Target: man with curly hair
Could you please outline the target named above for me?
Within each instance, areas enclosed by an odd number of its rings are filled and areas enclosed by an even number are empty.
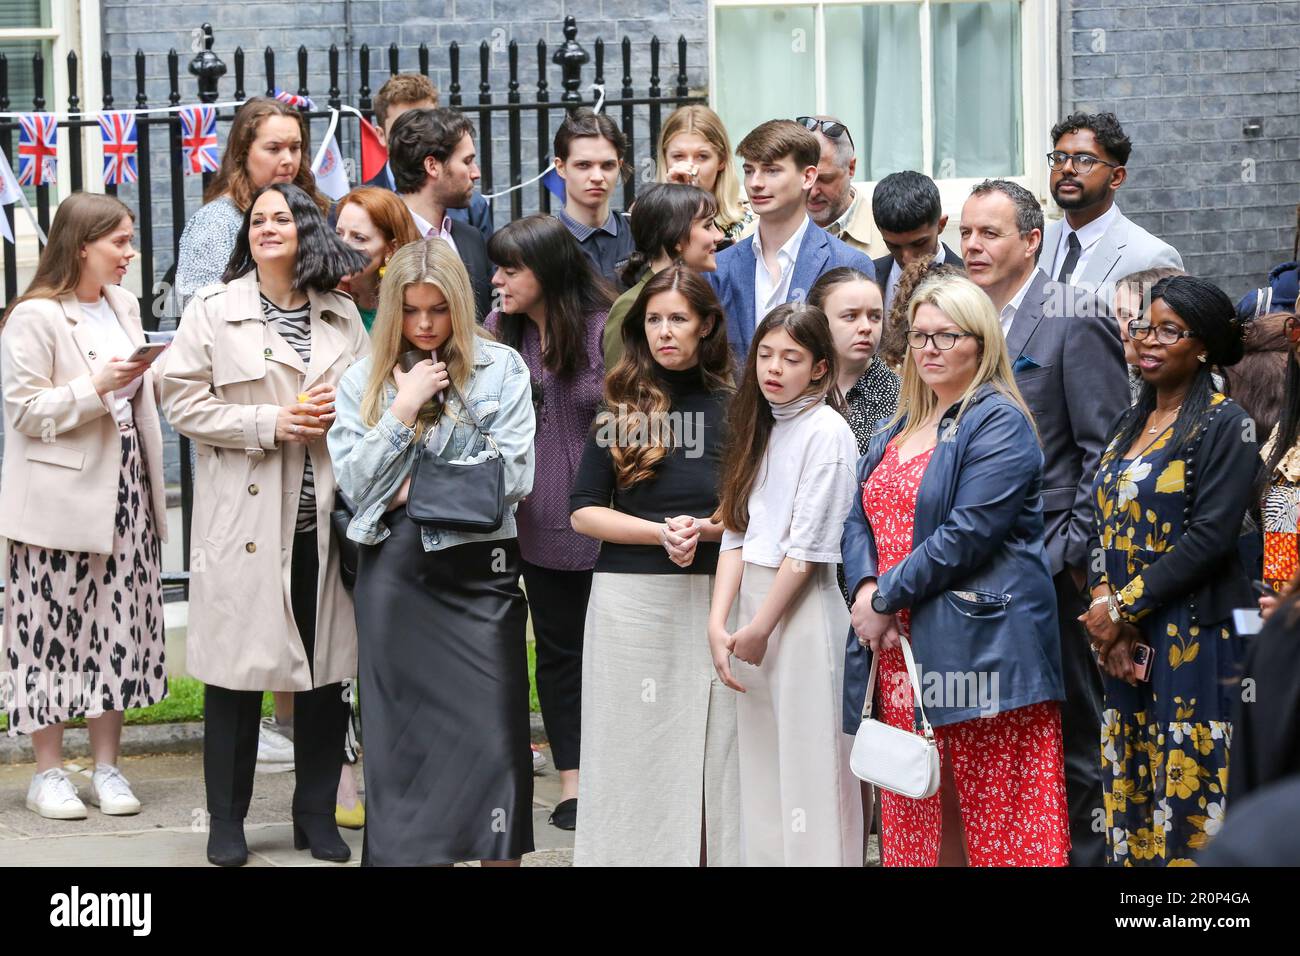
[[[1183,267],[1178,251],[1124,216],[1115,202],[1116,191],[1125,183],[1132,144],[1113,112],[1096,113],[1074,113],[1052,128],[1053,151],[1048,155],[1051,195],[1065,214],[1063,219],[1050,224],[1045,231],[1040,267],[1056,282],[1088,288],[1109,302],[1115,281],[1140,270]]]

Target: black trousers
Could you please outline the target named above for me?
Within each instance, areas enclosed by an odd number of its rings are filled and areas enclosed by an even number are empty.
[[[536,680],[539,703],[556,770],[574,770],[579,768],[580,741],[582,652],[586,612],[593,571],[567,571],[544,568],[521,560],[520,564],[533,626],[536,650]]]
[[[1065,699],[1061,706],[1062,729],[1068,810],[1072,843],[1070,866],[1103,866],[1105,844],[1102,790],[1100,741],[1103,703],[1103,688],[1100,669],[1092,653],[1086,631],[1077,618],[1087,610],[1087,601],[1082,597],[1067,568],[1055,576]]]
[[[246,815],[252,798],[263,692],[226,689],[209,683],[205,688],[204,772],[208,811],[214,817],[241,821]],[[341,682],[294,693],[294,754],[296,779],[292,810],[294,814],[334,814],[349,712]],[[316,624],[316,594],[319,571],[315,530],[295,535],[291,567],[291,605],[308,661],[312,662]]]

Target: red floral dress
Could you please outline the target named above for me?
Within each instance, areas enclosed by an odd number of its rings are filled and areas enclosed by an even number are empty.
[[[942,763],[950,769],[958,798],[968,862],[972,866],[1066,866],[1070,845],[1058,703],[1049,701],[935,728]],[[883,574],[911,554],[917,492],[933,449],[901,463],[893,441],[863,489],[863,508],[875,539],[879,574]],[[916,800],[878,789],[881,812],[881,858],[883,866],[933,866],[938,864],[941,841],[941,791],[926,799]],[[913,696],[901,649],[893,648],[882,653],[878,673],[876,714],[890,725],[915,731]],[[905,609],[897,614],[903,634],[910,634],[910,612]]]

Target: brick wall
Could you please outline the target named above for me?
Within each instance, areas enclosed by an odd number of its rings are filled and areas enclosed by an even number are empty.
[[[1189,271],[1217,282],[1234,300],[1263,283],[1271,267],[1291,258],[1300,192],[1300,101],[1296,67],[1300,59],[1300,3],[1257,0],[1217,3],[1187,0],[1064,0],[1062,7],[1062,116],[1073,110],[1114,110],[1134,143],[1128,181],[1119,194],[1119,204],[1128,216],[1178,248]],[[1243,132],[1244,125],[1262,119],[1262,132],[1252,136]]]

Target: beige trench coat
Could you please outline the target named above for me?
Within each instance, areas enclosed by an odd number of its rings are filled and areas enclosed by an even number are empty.
[[[0,380],[3,384],[5,441],[3,471],[0,481],[0,536],[40,547],[105,554],[112,552],[121,468],[121,433],[106,401],[96,393],[92,378],[111,358],[102,352],[90,328],[81,324],[84,315],[74,294],[57,299],[31,299],[15,307],[0,336]],[[155,398],[156,364],[147,370],[130,405],[148,477],[155,527],[161,540],[167,538],[162,434]],[[145,345],[136,296],[117,286],[107,286],[103,293],[132,344]]]
[[[318,384],[337,384],[343,373],[369,350],[369,340],[352,300],[341,293],[311,293],[311,361],[305,368],[295,350],[265,322],[254,272],[230,283],[200,290],[187,307],[163,368],[162,407],[173,428],[196,442],[197,466],[191,540],[191,576],[186,663],[191,676],[228,689],[298,691],[328,685],[356,675],[356,631],[352,599],[340,582],[338,551],[331,538],[329,516],[334,501],[335,481],[324,437],[308,445],[275,442],[275,423],[280,406],[296,404],[298,394]],[[314,660],[311,670],[295,624],[290,597],[290,565],[306,449],[310,450],[315,483],[319,574]]]

